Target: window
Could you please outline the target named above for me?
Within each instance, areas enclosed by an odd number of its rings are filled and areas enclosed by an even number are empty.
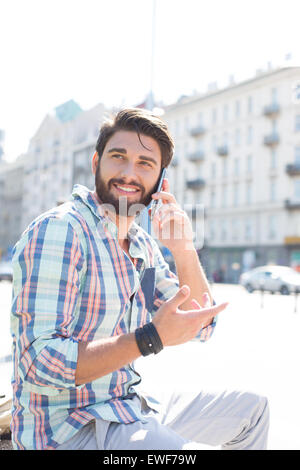
[[[188,157],[189,151],[189,142],[185,142],[184,147],[184,157],[186,160],[187,155]]]
[[[227,187],[224,185],[222,189],[222,200],[221,205],[222,207],[226,207],[227,205]]]
[[[217,148],[217,139],[215,135],[213,135],[212,138],[211,142],[212,148],[213,151],[215,152]]]
[[[300,180],[296,180],[294,183],[294,196],[296,200],[296,201],[300,201]]]
[[[237,240],[239,237],[239,220],[235,218],[233,218],[232,221],[232,240]]]
[[[227,238],[227,225],[226,220],[222,220],[221,223],[221,237],[222,241],[225,241]]]
[[[295,147],[295,162],[296,164],[300,164],[300,147]]]
[[[197,122],[198,120],[198,125],[202,126],[203,124],[203,113],[201,112],[198,113],[198,117]]]
[[[252,202],[252,185],[251,183],[247,183],[246,186],[246,204],[250,205]]]
[[[188,132],[189,130],[189,117],[187,117],[189,116],[185,117],[184,121],[185,131]]]
[[[228,133],[226,131],[223,135],[223,144],[221,145],[228,146],[228,139],[229,141],[228,137]]]
[[[240,115],[240,101],[236,101],[235,106],[235,113],[237,119]]]
[[[224,177],[226,177],[228,173],[228,168],[227,159],[223,159],[222,175]]]
[[[247,144],[250,145],[253,143],[253,130],[252,126],[248,126],[247,133]]]
[[[214,178],[216,177],[216,162],[212,162],[211,167],[211,177]]]
[[[250,173],[252,172],[252,155],[248,155],[247,158],[246,169],[247,167],[247,172]]]
[[[210,222],[210,238],[212,241],[215,237],[215,222],[216,221],[212,220]]]
[[[234,184],[233,187],[233,205],[234,207],[238,206],[239,200],[239,188],[238,184]]]
[[[276,183],[275,181],[271,181],[270,184],[270,201],[273,202],[276,200]]]
[[[277,165],[277,151],[274,149],[272,149],[271,152],[271,157],[270,168],[272,169],[276,169]]]
[[[276,104],[277,102],[277,90],[276,88],[272,88],[271,93],[271,98],[272,104]]]
[[[240,162],[239,158],[235,158],[234,163],[234,176],[239,176],[240,170]]]
[[[295,118],[295,130],[296,132],[300,131],[300,114],[298,115],[296,115]]]
[[[212,190],[210,196],[210,204],[212,208],[215,208],[216,206],[216,195],[215,190]]]
[[[269,227],[269,234],[268,232],[269,239],[274,239],[276,236],[276,216],[274,215],[270,215],[269,218],[268,229]]]
[[[240,129],[236,129],[235,134],[235,145],[238,146],[241,144],[241,136]]]
[[[252,226],[251,221],[248,217],[245,222],[245,239],[247,240],[251,240],[252,236]]]
[[[212,124],[215,125],[216,125],[217,121],[217,110],[215,107],[212,111]]]
[[[228,104],[224,105],[223,112],[223,118],[224,122],[227,122],[228,120],[228,105],[226,105]]]
[[[253,110],[253,100],[251,96],[249,96],[248,99],[248,113],[251,114]]]

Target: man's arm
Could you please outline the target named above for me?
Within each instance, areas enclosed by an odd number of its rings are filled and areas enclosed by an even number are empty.
[[[177,250],[174,254],[174,262],[175,260],[177,274],[180,286],[185,285],[189,285],[191,293],[190,298],[180,307],[184,310],[188,310],[192,307],[190,302],[191,298],[195,299],[202,306],[204,306],[203,301],[203,297],[204,293],[208,293],[210,304],[214,303],[213,302],[209,284],[200,262],[196,249],[190,249],[181,252]]]
[[[179,285],[189,285],[191,293],[190,297],[181,307],[184,311],[191,308],[191,299],[195,299],[202,306],[204,306],[203,299],[203,294],[207,293],[209,298],[208,300],[212,305],[213,301],[208,281],[202,267],[196,250],[193,241],[193,231],[191,223],[185,212],[180,207],[176,201],[175,197],[169,192],[169,184],[166,178],[163,184],[163,192],[152,195],[154,199],[162,199],[163,204],[157,213],[154,218],[154,228],[162,244],[166,246],[172,254],[175,262]]]
[[[135,339],[135,332],[113,337],[84,343],[79,343],[78,348],[78,358],[75,379],[76,385],[84,384],[115,371],[137,359],[141,355]],[[209,323],[219,313],[226,308],[226,303],[207,308],[201,309],[196,304],[192,302],[192,309],[184,312],[179,308],[190,296],[190,289],[186,286],[182,286],[174,296],[162,304],[153,319],[153,323],[156,328],[164,347],[182,344],[195,338],[204,323]]]

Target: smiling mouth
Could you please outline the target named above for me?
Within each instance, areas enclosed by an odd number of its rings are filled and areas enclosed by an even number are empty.
[[[116,184],[112,185],[117,189],[119,193],[126,194],[126,195],[131,194],[135,194],[139,192],[140,190],[131,186],[122,185]]]

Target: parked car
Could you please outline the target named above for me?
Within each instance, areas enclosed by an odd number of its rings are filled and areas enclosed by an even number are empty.
[[[300,274],[290,267],[284,266],[262,266],[243,273],[240,277],[240,284],[246,288],[248,292],[252,292],[256,290],[261,290],[268,291],[272,293],[279,292],[284,295],[296,292],[300,292]]]
[[[12,281],[13,277],[13,272],[11,264],[8,262],[0,262],[0,281],[6,280],[11,281]]]

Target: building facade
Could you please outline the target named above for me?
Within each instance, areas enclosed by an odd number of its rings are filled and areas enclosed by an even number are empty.
[[[74,184],[81,183],[92,189],[94,185],[94,181],[91,168],[91,161],[100,127],[108,112],[103,104],[99,104],[88,110],[84,111],[72,100],[57,107],[53,113],[46,116],[34,136],[30,140],[27,152],[12,163],[0,162],[0,257],[9,256],[12,248],[30,222],[42,213],[63,202],[69,198]]]
[[[73,102],[57,107],[55,115],[47,115],[36,133],[30,141],[28,152],[26,158],[24,181],[23,208],[22,226],[25,228],[35,217],[69,198],[73,184],[78,182],[82,184],[88,183],[85,176],[91,169],[91,160],[93,149],[99,132],[99,128],[105,116],[105,109],[103,105],[99,104],[89,110],[83,111]]]
[[[209,276],[229,282],[237,282],[241,272],[256,266],[270,263],[288,265],[300,269],[300,67],[288,67],[260,73],[251,79],[238,84],[233,84],[222,90],[214,89],[200,96],[186,97],[165,108],[164,119],[168,124],[175,140],[175,159],[169,171],[171,186],[179,202],[183,205],[189,203],[188,210],[195,217],[195,206],[203,206],[203,231],[198,231],[196,240],[202,262]]]
[[[0,259],[3,257],[10,257],[11,251],[14,245],[20,236],[22,229],[22,210],[23,194],[24,172],[25,157],[22,155],[12,163],[1,162],[0,167]]]

